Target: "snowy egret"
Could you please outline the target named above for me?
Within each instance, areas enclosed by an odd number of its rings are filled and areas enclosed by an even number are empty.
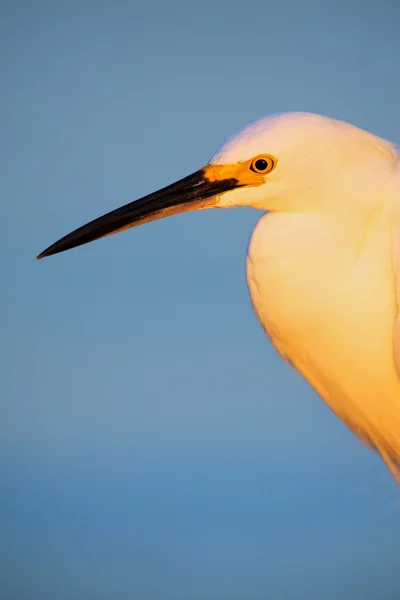
[[[115,210],[70,233],[41,253],[38,258],[51,255],[146,222],[181,212],[201,209],[249,206],[266,211],[253,232],[247,255],[247,282],[254,309],[269,338],[281,356],[297,369],[336,414],[365,444],[379,452],[398,482],[400,478],[400,152],[395,145],[347,123],[308,113],[287,113],[266,117],[248,125],[227,140],[204,168],[163,189]]]

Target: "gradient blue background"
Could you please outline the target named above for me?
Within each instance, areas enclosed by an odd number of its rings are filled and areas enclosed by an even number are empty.
[[[1,116],[0,150],[2,318],[0,435],[0,597],[5,600],[214,599],[398,599],[400,595],[400,519],[398,491],[380,460],[361,446],[306,385],[276,355],[252,312],[245,283],[244,261],[247,242],[259,214],[249,209],[188,214],[152,224],[37,263],[36,254],[65,233],[102,213],[178,179],[202,166],[227,135],[255,118],[275,111],[306,110],[343,119],[395,141],[400,141],[399,6],[397,2],[297,1],[271,2],[4,2],[0,4]]]

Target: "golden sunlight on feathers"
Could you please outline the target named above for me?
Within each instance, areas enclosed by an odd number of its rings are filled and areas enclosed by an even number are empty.
[[[398,482],[400,477],[400,164],[397,147],[391,143],[343,122],[308,113],[288,113],[268,117],[251,124],[227,140],[206,167],[171,185],[95,220],[67,235],[40,254],[39,259],[143,223],[181,212],[218,207],[251,206],[265,211],[253,233],[247,255],[247,283],[255,312],[276,350],[297,369],[333,411],[366,445],[377,450]]]

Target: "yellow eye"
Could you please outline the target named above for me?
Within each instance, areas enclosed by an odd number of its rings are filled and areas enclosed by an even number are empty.
[[[268,155],[260,155],[252,160],[250,166],[250,170],[258,174],[264,175],[270,172],[275,168],[276,164],[275,159]]]

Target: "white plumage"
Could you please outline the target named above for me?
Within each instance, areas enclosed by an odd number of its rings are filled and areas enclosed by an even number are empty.
[[[299,371],[331,408],[365,443],[379,452],[398,481],[400,476],[400,164],[398,148],[393,144],[343,122],[307,113],[288,113],[271,116],[251,124],[228,139],[203,169],[173,185],[98,219],[68,235],[45,251],[40,257],[55,253],[144,222],[186,210],[216,207],[250,206],[267,211],[255,228],[247,255],[247,280],[254,309],[276,350]]]

